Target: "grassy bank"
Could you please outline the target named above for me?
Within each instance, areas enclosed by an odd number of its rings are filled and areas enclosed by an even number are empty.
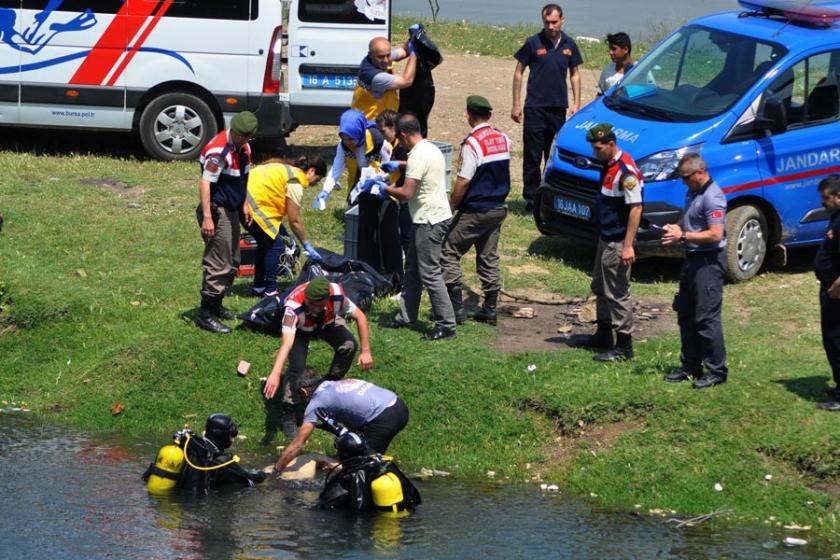
[[[724,317],[731,371],[730,383],[704,392],[662,382],[662,375],[678,363],[679,340],[676,332],[638,342],[635,362],[602,367],[585,350],[499,352],[495,340],[506,332],[470,322],[454,340],[429,346],[413,332],[372,331],[375,369],[364,377],[397,391],[411,407],[411,422],[391,448],[409,472],[424,467],[446,470],[458,477],[479,478],[492,469],[501,481],[559,483],[583,496],[620,508],[700,514],[726,507],[736,519],[810,525],[828,535],[836,530],[835,509],[840,470],[840,417],[814,409],[828,383],[828,369],[820,343],[816,285],[809,268],[810,253],[798,251],[789,269],[770,272],[745,285],[726,286]],[[93,146],[94,155],[42,155],[0,150],[0,209],[7,221],[0,239],[0,407],[24,402],[38,413],[91,430],[119,430],[162,437],[186,423],[199,427],[209,413],[225,410],[241,424],[243,455],[263,452],[282,442],[279,438],[264,442],[267,415],[257,379],[269,372],[278,340],[240,328],[224,338],[201,331],[192,324],[200,281],[201,242],[193,211],[197,200],[196,163],[165,164],[115,156],[111,145]],[[590,250],[540,236],[514,193],[501,244],[505,290],[579,297],[589,294]],[[474,37],[474,27],[442,23],[429,26],[446,52],[472,51],[508,57],[531,30],[480,30],[485,42]],[[634,295],[667,302],[676,290],[679,262],[647,258],[634,267]],[[308,210],[309,192],[303,218],[314,243],[340,251],[342,196],[334,196],[326,213]],[[251,306],[248,280],[240,280],[226,303],[239,312]],[[315,344],[310,354],[312,366],[324,370],[331,357],[324,344]],[[395,303],[378,302],[370,314],[375,322],[392,316]],[[252,362],[252,373],[243,379],[234,372],[240,358]],[[312,447],[329,451],[329,440],[319,433]],[[469,284],[477,286],[471,262],[465,261]],[[610,439],[598,436],[601,429],[613,429]],[[111,414],[114,403],[123,406],[121,414]],[[534,337],[551,338],[555,332],[540,332]]]
[[[675,333],[640,343],[634,363],[597,366],[585,350],[503,353],[494,350],[494,329],[469,323],[454,341],[431,345],[420,342],[416,333],[373,330],[375,367],[368,378],[396,390],[409,403],[413,419],[392,450],[407,466],[444,469],[460,477],[482,477],[488,469],[511,481],[561,482],[577,492],[615,506],[697,513],[728,507],[736,517],[834,527],[834,503],[830,495],[807,487],[832,484],[840,478],[839,417],[814,410],[827,381],[825,360],[820,347],[814,282],[807,270],[807,253],[797,270],[766,274],[747,285],[727,286],[725,319],[732,372],[730,384],[703,393],[662,382],[661,374],[677,363],[679,344]],[[0,206],[8,224],[0,236],[2,333],[0,337],[0,400],[27,404],[39,413],[89,429],[165,434],[187,422],[196,425],[211,411],[226,410],[241,422],[246,447],[258,452],[267,420],[257,378],[268,373],[278,340],[242,329],[225,338],[200,331],[190,322],[198,297],[201,245],[193,214],[196,195],[195,163],[167,164],[116,159],[106,156],[39,156],[2,152],[0,166],[8,170],[0,186]],[[589,252],[535,234],[531,220],[514,211],[505,226],[502,247],[507,291],[536,290],[580,297],[588,292]],[[678,262],[648,259],[635,267],[635,295],[667,299],[674,292]],[[321,214],[306,210],[304,217],[311,237],[329,248],[340,249],[339,197],[332,197],[331,210]],[[593,428],[621,421],[630,429],[605,448],[586,436]],[[314,366],[324,369],[331,358],[324,345],[316,345],[311,355]],[[370,313],[376,321],[394,313],[394,302],[380,302]],[[233,372],[239,358],[253,362],[253,374],[241,379]],[[245,310],[255,301],[237,294],[226,300],[236,310]],[[238,281],[235,294],[247,293],[248,281]],[[558,437],[563,436],[563,460],[558,460]],[[120,415],[111,414],[114,402],[125,407]],[[320,436],[315,444],[328,450],[328,440]],[[529,363],[538,366],[535,374],[525,373]]]

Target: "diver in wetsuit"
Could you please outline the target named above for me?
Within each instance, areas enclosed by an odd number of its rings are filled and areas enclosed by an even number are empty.
[[[197,436],[190,430],[184,430],[176,434],[174,444],[161,450],[155,463],[151,464],[142,479],[149,480],[149,491],[163,490],[173,486],[184,492],[196,495],[206,495],[209,490],[228,485],[252,486],[266,479],[267,473],[260,470],[248,470],[239,465],[239,457],[227,451],[238,434],[238,427],[231,417],[224,414],[217,413],[210,416],[206,421],[204,438]],[[178,447],[183,450],[183,462],[173,468],[162,468],[164,449]],[[167,484],[167,480],[175,482]]]

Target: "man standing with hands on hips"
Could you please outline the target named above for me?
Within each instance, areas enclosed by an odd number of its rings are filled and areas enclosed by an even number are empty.
[[[203,149],[199,160],[202,171],[199,190],[200,202],[196,210],[196,215],[205,244],[202,263],[203,267],[203,279],[201,291],[201,306],[195,323],[201,328],[219,334],[231,333],[230,328],[223,324],[220,319],[232,320],[236,316],[221,305],[226,291],[233,283],[240,258],[239,246],[240,238],[240,215],[248,226],[251,221],[251,212],[246,200],[248,176],[251,164],[251,151],[248,142],[256,135],[258,124],[256,116],[247,110],[234,115],[231,120],[230,129],[221,131]]]
[[[728,375],[727,361],[721,319],[723,284],[727,268],[725,222],[727,204],[725,194],[709,175],[705,161],[695,152],[681,157],[677,171],[688,188],[682,226],[675,224],[664,225],[663,245],[683,243],[686,253],[680,276],[679,290],[674,302],[678,317],[681,339],[681,368],[665,376],[668,382],[679,382],[694,378],[694,389],[702,389],[725,383]],[[702,373],[704,364],[708,373]]]
[[[541,180],[541,162],[548,159],[554,137],[567,119],[579,110],[581,98],[581,80],[578,67],[584,62],[574,39],[562,32],[564,20],[562,9],[556,4],[547,4],[541,11],[544,31],[530,37],[515,55],[517,62],[513,79],[513,99],[511,118],[518,123],[523,123],[523,114],[521,102],[521,89],[523,74],[526,66],[529,71],[523,128],[523,197],[526,202],[526,211],[532,211],[534,197]],[[571,105],[568,98],[567,73],[571,82],[573,99]]]

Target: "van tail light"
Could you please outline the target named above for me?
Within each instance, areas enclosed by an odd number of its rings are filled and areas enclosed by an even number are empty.
[[[277,94],[281,92],[282,82],[282,52],[283,30],[282,26],[277,26],[273,32],[266,63],[263,86],[263,94]]]

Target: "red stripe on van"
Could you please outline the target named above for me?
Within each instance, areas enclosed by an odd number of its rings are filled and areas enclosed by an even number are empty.
[[[133,37],[142,26],[148,16],[158,7],[158,2],[150,1],[125,1],[94,47],[70,79],[69,84],[77,84],[100,85],[124,51],[127,45],[127,38]]]
[[[831,166],[831,167],[815,169],[782,176],[776,176],[766,179],[760,180],[723,188],[722,191],[727,194],[740,191],[749,190],[775,184],[780,184],[821,175],[826,175],[840,172],[840,166]]]
[[[153,19],[146,28],[143,33],[132,46],[130,51],[124,58],[117,69],[113,74],[107,85],[112,87],[143,44],[154,29],[163,15],[164,15],[171,5],[174,0],[165,0],[155,15]]]

